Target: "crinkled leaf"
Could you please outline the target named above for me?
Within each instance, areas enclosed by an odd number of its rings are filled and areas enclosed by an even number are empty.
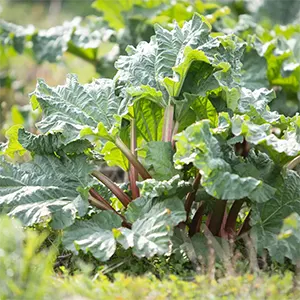
[[[137,219],[142,218],[147,216],[156,215],[166,209],[170,212],[171,216],[171,221],[170,225],[175,226],[186,219],[186,214],[183,203],[182,199],[176,196],[172,196],[168,198],[162,200],[158,200],[153,197],[153,198],[141,196],[130,203],[127,209],[126,213],[126,217],[129,222],[135,222]]]
[[[18,136],[18,140],[21,145],[27,150],[36,154],[41,154],[39,155],[57,153],[61,151],[67,154],[81,154],[87,149],[92,147],[89,141],[85,140],[80,140],[72,142],[65,146],[65,144],[62,133],[58,133],[42,135],[35,135],[22,129],[19,129]]]
[[[164,142],[160,141],[153,141],[148,143],[143,147],[146,152],[146,156],[144,162],[145,166],[150,173],[154,179],[161,180],[166,180],[175,176],[178,172],[174,167],[173,161],[173,157],[174,151],[173,151],[171,143]]]
[[[31,95],[33,98],[35,108],[37,106],[36,100],[43,111],[43,120],[37,124],[39,128],[43,133],[50,132],[61,132],[64,137],[66,144],[80,138],[80,131],[86,128],[96,129],[99,122],[107,132],[112,129],[117,122],[113,115],[120,113],[119,110],[120,99],[115,94],[113,80],[107,79],[99,79],[89,84],[81,85],[78,81],[77,76],[68,74],[66,85],[53,88],[49,87],[43,80],[39,80],[36,89]]]
[[[116,242],[112,230],[113,228],[117,228],[121,226],[122,220],[119,216],[110,211],[104,211],[94,215],[88,220],[78,220],[71,226],[65,230],[63,238],[63,244],[67,249],[77,253],[77,250],[81,250],[86,253],[90,252],[94,257],[102,261],[107,261],[114,253],[116,249]]]
[[[206,22],[204,18],[196,14],[195,14],[192,19],[184,24],[182,28],[181,28],[176,24],[172,31],[168,31],[157,25],[155,26],[157,45],[158,45],[157,54],[157,75],[159,80],[173,75],[172,68],[176,65],[180,65],[183,59],[185,48],[190,49],[194,49],[204,44],[208,43],[212,39],[209,35],[211,29],[210,24]]]
[[[3,21],[0,22],[0,43],[5,46],[10,46],[19,53],[23,52],[25,48],[32,48],[33,55],[39,64],[43,62],[43,61],[56,62],[62,58],[64,53],[67,51],[80,57],[92,63],[96,63],[97,50],[100,45],[106,43],[114,32],[113,30],[109,30],[102,20],[94,18],[93,23],[87,18],[88,22],[84,25],[81,24],[82,22],[81,18],[77,17],[70,22],[65,22],[60,26],[53,27],[46,30],[37,30],[31,25],[25,28],[24,27]]]
[[[171,214],[167,209],[162,212],[158,214],[149,216],[139,219],[132,224],[132,229],[130,230],[126,228],[120,228],[117,240],[125,249],[129,248],[133,248],[133,253],[138,257],[145,257],[149,258],[155,255],[162,255],[168,253],[170,249],[171,242],[172,228],[170,227],[171,221]]]
[[[60,160],[54,156],[40,156],[36,155],[33,161],[19,165],[12,165],[2,160],[0,163],[2,169],[0,177],[0,207],[9,213],[9,215],[17,217],[27,226],[42,222],[49,219],[51,220],[51,226],[55,229],[60,229],[72,225],[77,214],[82,216],[86,213],[88,205],[86,192],[78,193],[79,189],[83,191],[93,184],[89,174],[92,170],[91,166],[86,162],[85,156],[79,156],[72,159],[66,158]]]
[[[267,152],[270,157],[279,164],[283,164],[290,160],[296,156],[300,153],[300,149],[299,120],[292,122],[288,129],[284,132],[283,136],[279,138],[275,134],[271,133],[271,126],[267,123],[260,125],[255,124],[251,122],[247,116],[235,116],[232,120],[232,131],[235,136],[243,135],[247,141],[255,145],[259,145],[261,149]]]
[[[176,196],[182,199],[191,189],[191,185],[190,183],[180,179],[180,175],[177,175],[172,178],[168,180],[158,181],[154,179],[148,179],[142,182],[136,182],[139,187],[141,196],[149,199],[156,198],[159,200],[163,200],[172,196]]]
[[[63,53],[68,49],[68,43],[71,39],[74,27],[79,23],[80,19],[74,19],[73,22],[66,22],[61,26],[54,27],[47,30],[39,30],[36,34],[32,36],[33,50],[35,57],[38,62],[41,62],[46,60],[50,62],[55,62],[62,57]]]
[[[276,194],[268,202],[254,204],[251,213],[251,224],[252,226],[251,233],[259,253],[264,249],[268,249],[269,252],[273,259],[283,263],[285,257],[292,259],[294,259],[293,249],[294,244],[284,239],[278,239],[278,235],[282,227],[284,218],[288,217],[291,213],[300,213],[300,191],[299,187],[300,183],[300,177],[295,171],[288,171],[287,173],[282,175],[282,177],[277,179],[274,184],[276,184],[277,190]],[[295,259],[293,262],[296,263]]]
[[[144,141],[157,141],[161,140],[162,134],[163,122],[163,118],[164,112],[161,106],[154,102],[147,99],[140,99],[134,103],[133,108],[133,112],[135,120],[135,123],[137,131],[137,138],[141,137]]]
[[[254,110],[257,114],[252,117],[255,118],[262,118],[268,122],[274,122],[279,119],[280,115],[276,112],[270,112],[268,105],[275,97],[274,91],[263,88],[252,91],[243,87],[241,90],[241,95],[238,104],[238,111],[244,114],[246,113],[252,116]]]
[[[115,62],[115,67],[119,70],[116,76],[120,81],[126,83],[127,86],[136,86],[147,85],[156,89],[158,89],[155,76],[155,72],[156,50],[157,46],[155,40],[152,38],[149,43],[143,41],[138,44],[136,48],[132,46],[128,46],[126,49],[128,56],[120,56],[116,63]]]
[[[191,90],[194,92],[195,89],[201,89],[198,87],[209,87],[214,86],[215,82],[210,76],[214,73],[217,69],[210,65],[210,62],[208,58],[202,50],[193,49],[188,47],[184,50],[184,54],[185,60],[181,63],[172,69],[176,72],[173,78],[166,77],[163,81],[166,88],[169,94],[173,97],[178,97],[181,91],[181,87],[185,92]],[[196,78],[194,77],[197,72],[201,73],[201,79],[197,76]],[[189,81],[194,78],[191,82]],[[189,73],[189,76],[186,75]]]
[[[183,201],[186,195],[191,189],[191,184],[187,182],[180,180],[178,175],[167,181],[159,181],[152,179],[147,180],[143,182],[138,183],[140,188],[140,192],[141,196],[135,200],[130,203],[127,209],[126,213],[126,217],[131,223],[142,217],[154,215],[166,209],[170,210],[172,225],[173,226],[177,225],[180,222],[186,219],[186,213],[184,208]]]
[[[231,163],[235,163],[229,159],[237,160],[230,146],[225,152],[221,145],[216,137],[211,133],[209,121],[205,120],[189,126],[186,130],[176,136],[177,143],[176,144],[177,151],[174,156],[175,164],[180,165],[192,163],[200,170],[201,176],[201,184],[209,194],[218,199],[231,200],[241,199],[247,197],[259,202],[267,201],[275,193],[273,189],[260,180],[245,174],[241,177],[237,170],[232,169]]]

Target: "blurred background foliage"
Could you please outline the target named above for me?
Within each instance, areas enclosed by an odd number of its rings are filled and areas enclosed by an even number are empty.
[[[36,117],[28,104],[28,94],[34,90],[37,78],[43,78],[55,85],[64,82],[67,73],[71,72],[78,73],[80,80],[85,82],[97,75],[93,67],[89,64],[74,56],[66,54],[63,61],[57,64],[45,62],[38,64],[30,53],[25,53],[21,55],[12,49],[3,46],[3,39],[0,38],[0,140],[4,138],[5,133],[11,125],[21,123],[33,131],[32,125]],[[76,1],[76,6],[73,1],[30,1],[2,0],[0,3],[0,19],[16,24],[25,26],[32,24],[38,28],[47,29],[53,26],[62,24],[66,20],[71,20],[78,15],[85,16],[96,12],[91,6],[92,1],[87,0],[83,1]]]

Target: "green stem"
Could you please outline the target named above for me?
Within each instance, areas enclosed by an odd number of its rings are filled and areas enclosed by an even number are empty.
[[[95,171],[91,174],[96,178],[112,191],[112,192],[121,202],[126,208],[131,201],[131,200],[127,194],[115,184],[115,183],[102,173],[98,171]]]
[[[132,198],[135,199],[139,197],[139,189],[136,183],[136,182],[138,178],[138,174],[136,170],[136,169],[132,163],[130,163],[129,178],[131,191],[132,193]],[[137,145],[136,134],[136,130],[135,119],[131,119],[131,150],[132,154],[136,157],[137,156],[136,151]]]
[[[147,179],[151,178],[151,176],[148,172],[131,151],[118,136],[115,141],[115,144],[122,152],[127,158],[131,164],[135,167],[137,171],[141,176],[144,180]]]
[[[166,142],[172,142],[173,125],[174,107],[173,105],[168,105],[165,110],[164,116],[164,120],[163,133],[162,140]]]

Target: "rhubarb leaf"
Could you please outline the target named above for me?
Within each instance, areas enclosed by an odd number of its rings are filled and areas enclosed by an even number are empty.
[[[214,137],[210,129],[210,122],[206,120],[190,125],[185,131],[176,136],[177,143],[176,144],[177,151],[174,157],[175,162],[179,167],[185,164],[193,163],[199,169],[202,176],[201,183],[207,193],[218,199],[231,200],[241,199],[247,197],[259,202],[267,201],[274,194],[275,190],[264,182],[253,177],[244,174],[241,176],[238,171],[232,167],[241,161],[234,155],[233,150],[229,147],[224,148],[217,138]]]
[[[77,76],[68,74],[66,85],[60,86],[53,88],[48,86],[43,80],[39,80],[36,89],[31,95],[34,108],[41,107],[43,112],[43,120],[37,124],[38,128],[44,133],[51,132],[61,132],[66,144],[80,138],[80,131],[87,127],[96,130],[98,123],[102,124],[107,132],[112,129],[117,122],[113,115],[120,114],[119,108],[121,100],[115,95],[114,86],[114,81],[109,79],[99,79],[89,84],[81,85],[78,81]]]
[[[166,180],[175,176],[178,172],[174,167],[173,161],[173,157],[174,151],[173,151],[171,143],[164,142],[160,141],[155,141],[151,142],[148,142],[144,147],[145,152],[146,150],[145,166],[148,170],[154,179],[161,180]]]
[[[283,221],[283,225],[281,229],[279,236],[278,234],[279,243],[285,244],[285,257],[289,258],[295,263],[299,262],[300,256],[300,234],[299,236],[300,230],[299,232],[300,226],[300,218],[299,214],[293,212],[290,216],[286,217]]]
[[[290,125],[281,137],[277,137],[274,133],[271,132],[271,125],[267,123],[260,125],[252,123],[247,115],[242,116],[235,116],[232,120],[232,133],[236,136],[244,136],[247,141],[255,145],[259,145],[260,149],[265,151],[274,161],[281,165],[285,164],[294,157],[300,154],[300,128],[299,117],[291,121]]]
[[[66,145],[63,137],[62,133],[58,133],[42,135],[35,135],[22,129],[19,129],[18,136],[18,140],[21,145],[27,150],[33,153],[41,155],[46,154],[51,154],[63,152],[67,154],[67,155],[72,154],[80,154],[84,152],[87,148],[92,148],[92,146],[88,140],[78,140],[70,143]]]
[[[132,229],[122,228],[118,229],[118,234],[117,241],[126,249],[133,248],[133,254],[140,258],[145,257],[149,258],[155,255],[162,255],[167,253],[170,251],[172,231],[170,224],[172,224],[171,218],[171,214],[169,210],[165,209],[164,211],[158,214],[154,215],[146,216],[135,221],[132,225]]]
[[[71,226],[65,230],[63,238],[63,244],[67,249],[77,253],[78,250],[82,250],[85,254],[89,252],[96,258],[102,261],[107,261],[114,253],[116,249],[116,242],[112,230],[121,226],[122,220],[119,216],[110,211],[104,211],[94,215],[88,220],[78,220]]]
[[[129,222],[134,222],[140,218],[147,216],[156,215],[166,209],[168,210],[171,216],[170,222],[170,226],[175,226],[186,219],[186,214],[183,203],[182,199],[176,196],[172,196],[160,201],[154,198],[147,198],[143,196],[136,199],[130,203],[126,212],[126,216]]]
[[[152,141],[157,141],[161,140],[162,135],[163,121],[163,117],[164,113],[162,107],[156,103],[152,101],[145,99],[140,99],[135,102],[133,106],[133,113],[135,121],[137,132],[137,137],[142,139],[147,142]]]
[[[11,216],[18,217],[26,227],[44,221],[51,220],[51,227],[55,229],[61,229],[71,225],[74,221],[77,214],[81,216],[85,215],[88,206],[86,189],[94,183],[89,174],[92,170],[91,166],[86,162],[86,158],[82,156],[60,159],[54,156],[39,156],[37,154],[32,162],[17,165],[13,165],[2,160],[0,161],[0,165],[2,169],[0,177],[0,209],[6,211]]]
[[[283,263],[285,257],[292,259],[294,264],[298,261],[294,260],[294,244],[289,242],[289,240],[282,239],[278,239],[278,235],[282,227],[284,219],[294,212],[300,214],[300,191],[299,187],[300,181],[300,177],[295,171],[288,171],[288,172],[275,180],[274,184],[277,188],[276,194],[268,201],[264,203],[257,203],[253,205],[251,216],[251,235],[260,254],[263,249],[268,250],[273,259],[277,260],[278,262]]]
[[[118,147],[113,143],[109,141],[104,145],[100,153],[103,155],[104,159],[108,165],[109,166],[117,166],[121,168],[125,171],[128,171],[129,167],[129,163],[128,160]]]

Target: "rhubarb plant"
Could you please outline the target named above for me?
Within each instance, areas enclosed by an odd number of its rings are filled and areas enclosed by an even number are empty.
[[[188,243],[193,244],[196,255],[202,249],[208,231],[217,238],[235,241],[246,235],[251,238],[260,255],[266,248],[274,260],[281,262],[286,256],[296,263],[292,254],[296,239],[286,240],[278,237],[285,218],[292,213],[300,213],[300,177],[298,170],[300,147],[300,116],[289,117],[270,110],[269,105],[276,97],[275,92],[265,87],[256,88],[251,77],[253,66],[243,62],[251,43],[247,43],[234,34],[212,34],[210,25],[203,16],[194,14],[191,20],[179,26],[176,22],[170,31],[156,24],[155,34],[149,42],[142,41],[136,47],[128,46],[126,55],[120,57],[115,65],[117,72],[113,79],[100,78],[83,86],[73,74],[69,75],[65,85],[51,87],[43,80],[39,80],[35,90],[30,96],[33,109],[42,109],[42,118],[36,125],[40,134],[35,135],[18,126],[11,128],[10,140],[1,146],[0,177],[0,210],[20,219],[26,227],[42,222],[63,233],[63,247],[74,252],[83,251],[102,261],[108,261],[114,254],[117,247],[129,248],[136,257],[152,257],[156,255],[170,255]],[[118,166],[128,173],[128,182],[119,186],[101,171],[102,161],[111,166]],[[32,158],[24,164],[14,164],[7,158],[26,154]]]

